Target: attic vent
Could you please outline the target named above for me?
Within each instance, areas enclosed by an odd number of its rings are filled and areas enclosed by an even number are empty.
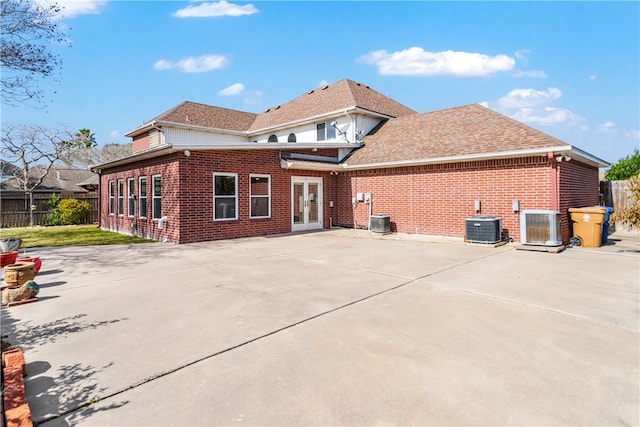
[[[264,111],[266,113],[271,111],[271,109],[269,108]]]
[[[277,110],[281,108],[281,107],[279,104],[276,108],[275,106],[275,110]]]
[[[330,85],[326,85],[322,87],[322,90],[324,90],[328,88],[329,86]]]
[[[307,92],[307,94],[311,94],[314,93],[314,90],[309,90],[311,91]]]

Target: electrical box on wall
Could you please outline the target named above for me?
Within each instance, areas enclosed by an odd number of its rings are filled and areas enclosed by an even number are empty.
[[[364,193],[364,202],[366,203],[370,203],[371,201],[371,193]]]
[[[360,192],[359,191],[356,195],[356,201],[359,202],[364,202],[364,193]]]

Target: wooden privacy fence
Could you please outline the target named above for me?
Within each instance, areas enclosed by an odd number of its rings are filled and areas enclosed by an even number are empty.
[[[629,181],[605,181],[600,183],[600,189],[602,205],[612,207],[616,211],[631,207],[631,193],[629,185]],[[619,229],[624,228],[620,225],[618,225]]]
[[[19,227],[25,227],[30,226],[30,203],[28,194],[19,194],[3,193],[0,198],[0,228]],[[51,198],[51,193],[42,194],[34,193],[33,197],[36,208],[33,212],[34,225],[46,226],[45,217],[51,212],[44,203]],[[86,201],[90,204],[91,208],[89,216],[84,223],[89,224],[98,223],[98,196],[93,194],[89,195],[61,195],[60,199],[77,199],[82,201]]]

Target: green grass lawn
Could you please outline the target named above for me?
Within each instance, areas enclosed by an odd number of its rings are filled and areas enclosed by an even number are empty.
[[[99,245],[122,244],[144,243],[155,242],[152,240],[100,230],[96,225],[79,225],[75,226],[37,227],[31,227],[4,229],[0,229],[0,239],[17,238],[22,239],[22,243],[21,248],[86,245]]]

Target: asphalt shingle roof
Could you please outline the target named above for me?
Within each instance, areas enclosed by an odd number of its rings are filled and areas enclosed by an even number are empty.
[[[473,104],[454,108],[421,114],[416,114],[389,120],[364,138],[365,146],[352,154],[346,163],[353,165],[459,156],[474,154],[489,153],[550,147],[568,146],[560,140],[477,104]]]
[[[152,120],[178,123],[187,125],[198,126],[235,131],[246,131],[256,118],[257,114],[202,104],[189,101],[185,101],[156,117]]]
[[[155,117],[152,121],[161,121],[235,131],[254,131],[307,119],[332,112],[354,107],[360,108],[392,117],[400,117],[417,112],[380,93],[363,84],[347,79],[343,80],[311,90],[289,102],[271,108],[259,114],[251,113],[186,101]]]
[[[289,102],[273,107],[258,115],[249,130],[254,131],[321,115],[353,107],[357,107],[392,117],[399,117],[415,113],[417,112],[380,93],[363,84],[348,79],[345,79],[311,90]]]

